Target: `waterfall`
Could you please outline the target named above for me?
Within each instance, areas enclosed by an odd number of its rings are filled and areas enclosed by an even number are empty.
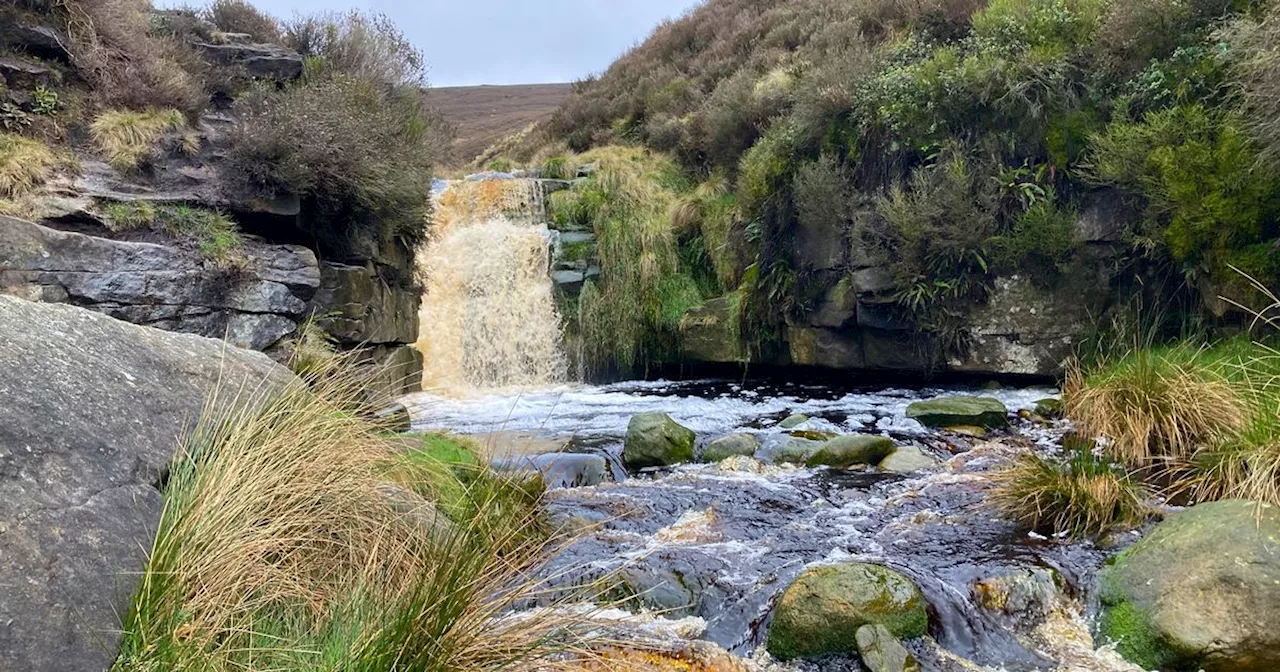
[[[564,381],[568,363],[562,349],[562,325],[548,271],[550,237],[541,203],[540,186],[532,179],[507,179],[451,182],[437,197],[431,233],[419,263],[426,282],[420,315],[419,349],[425,358],[423,385],[426,390],[457,392],[480,389],[540,386]]]

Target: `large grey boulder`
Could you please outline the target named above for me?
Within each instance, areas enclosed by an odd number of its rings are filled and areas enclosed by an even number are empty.
[[[635,469],[650,467],[669,466],[693,461],[696,436],[694,432],[678,424],[666,413],[645,413],[633,416],[629,423],[624,445],[623,461],[628,468]]]
[[[709,443],[703,450],[701,458],[703,462],[714,463],[722,461],[730,457],[739,456],[752,457],[759,448],[760,442],[755,435],[747,433],[734,433],[716,439]]]
[[[123,241],[59,230],[17,219],[0,216],[0,292],[34,300],[72,303],[137,324],[225,339],[243,348],[265,349],[293,331],[309,311],[309,304],[320,285],[320,273],[314,253],[304,247],[247,241],[244,247],[245,268],[230,273],[210,268],[197,252],[172,245]]]
[[[27,672],[96,671],[109,667],[116,654],[121,624],[153,537],[163,501],[158,488],[175,449],[216,387],[229,391],[287,384],[293,375],[260,353],[237,349],[220,341],[137,326],[73,306],[40,304],[0,294],[0,578],[0,660],[3,668]]]
[[[846,468],[858,465],[875,465],[895,451],[896,446],[892,439],[883,436],[858,434],[836,437],[826,442],[813,454],[806,459],[806,466],[812,467],[825,466],[839,468]]]
[[[296,52],[278,45],[266,44],[224,44],[198,43],[194,45],[201,50],[208,61],[222,65],[234,65],[242,67],[251,77],[287,81],[299,78],[303,72],[303,57]]]
[[[1122,655],[1146,669],[1201,669],[1211,672],[1266,672],[1280,669],[1280,510],[1271,505],[1258,509],[1253,502],[1233,500],[1198,505],[1166,519],[1145,538],[1118,557],[1100,576],[1103,611],[1100,626],[1102,638],[1115,642]]]

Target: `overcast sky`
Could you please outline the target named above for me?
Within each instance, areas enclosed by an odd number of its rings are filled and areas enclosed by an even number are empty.
[[[603,71],[615,58],[648,35],[663,19],[677,17],[699,0],[249,0],[255,5],[283,19],[301,13],[357,8],[387,14],[425,54],[430,67],[428,74],[431,86],[565,82]],[[163,0],[162,5],[199,5],[201,0]]]

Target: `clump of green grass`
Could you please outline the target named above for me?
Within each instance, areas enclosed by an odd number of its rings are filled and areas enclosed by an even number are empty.
[[[1150,495],[1145,486],[1127,474],[1123,468],[1095,454],[1086,446],[1071,451],[1066,459],[1059,460],[1035,454],[1022,455],[1012,466],[993,475],[992,503],[1011,518],[1034,530],[1052,535],[1064,532],[1075,538],[1098,536],[1117,529],[1131,528],[1141,524],[1152,512],[1147,503]]]
[[[545,541],[527,536],[527,521],[537,513],[536,496],[512,497],[500,475],[489,474],[465,485],[459,497],[469,505],[445,511],[445,503],[417,494],[438,492],[437,473],[412,466],[437,460],[406,459],[353,399],[350,378],[334,371],[262,396],[226,391],[214,397],[237,405],[212,403],[178,453],[167,486],[159,529],[139,589],[124,620],[124,640],[115,672],[167,669],[233,670],[318,669],[339,671],[400,670],[556,670],[586,645],[582,617],[555,610],[536,611],[515,619],[505,614],[537,596],[540,587],[525,572],[543,556]]]
[[[1086,435],[1104,437],[1109,453],[1132,467],[1146,467],[1163,461],[1188,459],[1200,448],[1236,434],[1245,426],[1249,410],[1247,397],[1223,373],[1221,353],[1204,348],[1182,344],[1167,347],[1138,349],[1110,363],[1102,365],[1087,373],[1075,369],[1069,372],[1064,392],[1065,411]]]
[[[568,158],[564,156],[552,156],[544,161],[541,166],[539,173],[541,178],[565,180],[573,178],[574,168],[571,166]]]
[[[99,149],[114,168],[125,172],[136,170],[154,157],[161,140],[167,133],[183,129],[186,125],[185,117],[177,109],[143,110],[110,110],[99,115],[90,126],[90,135]]]
[[[192,244],[204,256],[220,268],[233,269],[243,265],[243,239],[235,222],[221,212],[180,204],[160,204],[144,201],[109,203],[102,208],[107,227],[116,232],[146,228],[151,228]]]
[[[14,134],[0,132],[0,198],[16,198],[28,192],[45,180],[50,172],[58,163],[56,155],[44,143]]]

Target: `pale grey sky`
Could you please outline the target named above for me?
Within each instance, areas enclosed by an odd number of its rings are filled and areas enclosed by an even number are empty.
[[[428,76],[432,86],[561,82],[572,81],[604,70],[615,58],[648,35],[663,19],[677,17],[700,0],[249,0],[260,8],[283,19],[299,13],[357,8],[387,14],[425,54],[430,67]],[[203,0],[162,0],[157,5],[201,5]]]

